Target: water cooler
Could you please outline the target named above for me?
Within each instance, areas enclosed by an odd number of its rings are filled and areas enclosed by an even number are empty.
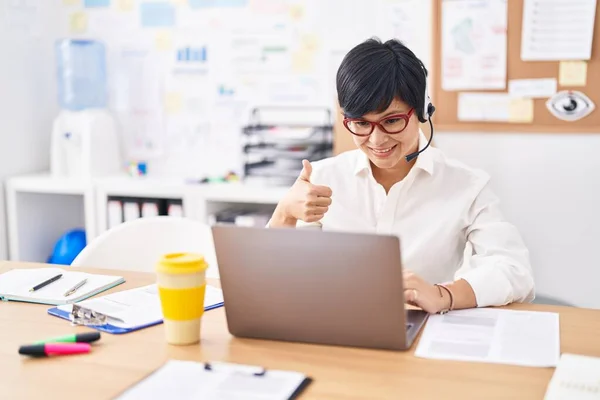
[[[56,50],[59,100],[61,111],[54,121],[51,142],[51,172],[53,176],[86,179],[119,173],[122,165],[119,147],[119,140],[116,121],[107,108],[106,50],[102,43],[89,40],[65,40],[57,41]]]

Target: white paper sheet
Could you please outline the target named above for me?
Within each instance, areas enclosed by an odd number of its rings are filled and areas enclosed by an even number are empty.
[[[119,49],[116,61],[114,89],[114,106],[124,136],[125,152],[127,157],[133,159],[149,159],[162,155],[164,146],[165,126],[163,105],[164,81],[158,57],[146,46],[142,45],[138,47],[127,45]]]
[[[5,9],[0,5],[0,19],[3,13],[4,15],[4,21],[10,32],[36,37],[40,35],[40,27],[44,25],[41,20],[40,5],[41,7],[41,0],[8,0],[4,2],[5,4]]]
[[[150,285],[142,287],[114,293],[104,296],[84,301],[78,304],[84,307],[101,313],[109,317],[109,323],[114,326],[128,329],[146,325],[162,320],[162,312],[158,290],[156,285]],[[207,285],[205,295],[205,307],[212,306],[223,302],[223,295],[220,289]],[[70,313],[73,305],[59,306],[59,309]]]
[[[380,37],[383,40],[394,38],[398,39],[413,51],[424,63],[428,67],[430,63],[431,22],[430,18],[431,12],[431,6],[429,1],[417,0],[387,0],[374,2],[370,7],[377,7],[377,24],[366,24],[369,29],[374,29],[374,36]],[[352,47],[359,42],[352,43]]]
[[[474,89],[504,89],[506,85],[507,55],[507,0],[444,0],[442,4],[442,88],[448,91]]]
[[[270,370],[262,374],[262,368],[258,367],[225,363],[211,363],[211,370],[207,370],[204,363],[185,361],[171,360],[147,378],[121,395],[118,399],[123,400],[159,398],[221,400],[227,399],[264,400],[284,400],[289,399],[305,379],[304,375],[297,372]]]
[[[527,61],[589,60],[591,55],[597,0],[525,0],[523,14],[523,21],[521,55],[521,59]]]
[[[510,103],[511,99],[509,95],[505,93],[460,93],[458,97],[458,120],[463,121],[476,121],[499,122],[508,122],[510,115]]]
[[[432,315],[427,322],[415,354],[417,357],[440,359],[495,363],[545,367],[556,366],[560,357],[559,318],[558,313],[518,311],[499,309],[472,309],[451,312],[444,315]]]
[[[554,78],[545,78],[541,79],[519,79],[509,80],[509,93],[512,97],[531,98],[548,98],[557,93],[557,80]]]
[[[548,387],[544,400],[596,400],[600,399],[600,358],[587,356],[563,353]]]

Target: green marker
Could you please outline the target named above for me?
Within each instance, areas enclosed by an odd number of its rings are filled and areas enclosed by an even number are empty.
[[[88,332],[84,333],[68,335],[62,336],[36,342],[34,344],[59,343],[90,343],[99,340],[101,336],[99,332]]]

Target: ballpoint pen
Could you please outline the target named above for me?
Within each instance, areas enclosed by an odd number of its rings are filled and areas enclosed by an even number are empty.
[[[33,292],[38,290],[54,282],[62,277],[62,274],[59,274],[35,286],[29,290],[29,292]]]
[[[66,292],[65,291],[64,297],[67,297],[74,293],[87,282],[87,279],[83,279],[82,281],[78,283],[73,287]]]

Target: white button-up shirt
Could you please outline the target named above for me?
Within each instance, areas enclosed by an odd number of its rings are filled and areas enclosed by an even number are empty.
[[[431,147],[419,155],[415,164],[405,179],[391,187],[388,194],[374,179],[368,157],[359,149],[313,163],[312,184],[329,186],[332,190],[332,204],[320,223],[323,230],[366,232],[397,235],[400,240],[403,267],[411,270],[431,283],[441,283],[461,278],[466,280],[474,290],[479,307],[529,301],[534,298],[534,285],[528,252],[516,228],[505,220],[500,210],[498,200],[489,187],[489,176],[481,171],[470,168],[459,162],[449,159],[437,148]],[[466,247],[473,253],[463,268]],[[425,145],[425,137],[421,134],[420,149]],[[377,255],[373,254],[373,264],[377,263]],[[300,220],[298,227],[305,225]]]

